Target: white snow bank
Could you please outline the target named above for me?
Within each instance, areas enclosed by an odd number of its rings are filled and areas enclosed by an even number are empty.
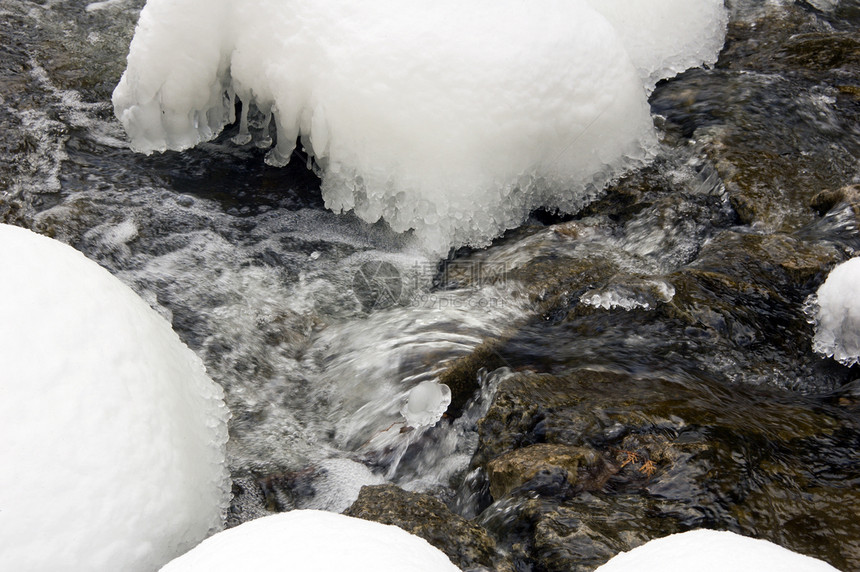
[[[770,542],[746,537],[725,531],[695,530],[654,540],[632,550],[618,555],[594,572],[817,572],[838,572],[836,568],[822,561],[793,552]]]
[[[0,224],[0,459],[0,570],[152,571],[196,544],[219,525],[229,497],[229,480],[224,461],[228,414],[220,388],[207,377],[201,362],[178,338],[169,325],[119,280],[72,248],[23,229]]]
[[[396,527],[322,511],[310,510],[296,510],[254,520],[220,533],[206,540],[193,550],[163,567],[162,572],[204,571],[209,572],[233,572],[240,570],[259,572],[290,570],[328,572],[457,572],[458,568],[453,565],[443,553],[422,539]]]
[[[814,351],[835,359],[846,366],[851,366],[860,362],[860,257],[848,260],[834,268],[816,294],[807,301],[807,311],[815,326],[813,345]]]
[[[452,245],[483,245],[504,230],[518,224],[537,206],[573,212],[595,197],[606,181],[626,168],[650,159],[656,140],[646,96],[656,80],[693,64],[714,61],[722,44],[726,21],[723,0],[476,0],[464,3],[453,0],[282,0],[149,0],[142,12],[128,58],[128,67],[113,95],[114,109],[138,152],[181,150],[212,138],[234,118],[234,97],[243,102],[239,143],[250,141],[247,111],[252,106],[275,120],[278,141],[266,158],[271,165],[284,165],[290,158],[297,136],[322,169],[325,205],[337,212],[351,209],[368,222],[384,217],[397,232],[413,228],[426,249],[439,253]],[[264,134],[257,144],[271,144]]]

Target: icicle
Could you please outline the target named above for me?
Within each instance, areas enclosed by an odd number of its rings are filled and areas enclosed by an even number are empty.
[[[269,128],[272,116],[271,108],[263,114],[263,119],[258,123],[259,127],[259,132],[255,138],[254,145],[261,149],[269,149],[272,145],[273,141],[269,131]]]
[[[240,97],[241,107],[239,133],[230,140],[237,145],[244,145],[250,142],[252,138],[249,130],[248,121],[248,112],[250,104],[249,102],[242,101]]]
[[[228,85],[225,92],[225,97],[227,101],[228,119],[228,123],[230,124],[234,123],[236,119],[235,112],[235,102],[236,96],[235,91],[232,87],[232,85]]]
[[[276,120],[276,128],[277,140],[275,145],[267,154],[265,158],[266,164],[277,167],[281,167],[288,164],[293,151],[295,148],[295,142],[298,134],[296,128],[288,128]]]

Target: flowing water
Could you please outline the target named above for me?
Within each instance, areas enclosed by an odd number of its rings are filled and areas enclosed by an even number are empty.
[[[645,186],[656,180],[675,198],[638,205],[633,213],[599,203],[571,220],[538,215],[484,251],[462,251],[446,263],[425,256],[408,235],[394,234],[382,223],[370,225],[353,216],[332,214],[322,206],[318,180],[298,152],[285,169],[266,166],[262,149],[232,144],[235,126],[213,142],[183,153],[144,156],[131,152],[110,106],[110,94],[122,71],[141,0],[98,2],[0,0],[0,221],[25,226],[73,245],[124,281],[172,323],[179,336],[204,360],[212,378],[224,387],[232,414],[228,460],[236,479],[299,474],[311,467],[327,467],[327,483],[317,482],[314,495],[303,496],[300,487],[291,487],[279,505],[342,509],[359,484],[392,481],[408,489],[434,492],[468,515],[479,510],[468,490],[453,501],[477,445],[476,422],[484,415],[497,382],[512,369],[529,368],[556,372],[581,364],[662,375],[699,381],[704,370],[712,380],[826,395],[854,377],[847,369],[802,359],[780,371],[782,355],[756,354],[756,336],[780,336],[781,329],[806,323],[776,316],[772,330],[743,329],[746,308],[732,309],[736,346],[715,358],[704,330],[658,323],[613,323],[602,329],[599,318],[568,315],[572,306],[646,312],[681,295],[672,274],[697,260],[722,230],[752,233],[792,226],[821,243],[838,243],[845,253],[855,247],[856,230],[833,214],[823,223],[790,202],[792,188],[783,188],[786,200],[752,225],[740,219],[706,146],[728,141],[743,151],[744,135],[728,139],[707,127],[741,109],[759,137],[783,140],[787,149],[799,147],[825,186],[860,182],[858,127],[834,105],[838,92],[780,72],[733,73],[731,68],[688,72],[683,83],[659,86],[651,105],[664,124],[662,155],[639,176]],[[433,427],[408,428],[401,412],[409,391],[422,382],[435,379],[454,360],[496,339],[504,367],[480,374],[481,390],[461,405],[462,413]],[[549,312],[533,267],[546,259],[605,269],[625,278],[563,292],[566,301]],[[816,1],[797,5],[821,16],[823,25],[850,35],[858,19],[854,4]],[[784,3],[748,1],[733,5],[733,19],[750,22],[763,15],[779,20]],[[799,92],[792,115],[806,120],[781,124],[783,98],[772,94]],[[856,68],[843,82],[856,87],[859,80]],[[827,166],[814,163],[824,153]],[[841,464],[844,447],[834,451]]]
[[[399,460],[412,444],[420,442],[426,427],[406,432],[400,409],[410,389],[435,376],[447,361],[464,354],[523,315],[527,306],[503,285],[474,289],[431,292],[439,263],[381,224],[369,225],[354,217],[334,215],[322,207],[317,178],[298,154],[287,169],[270,168],[261,163],[262,152],[252,146],[238,147],[228,142],[234,131],[190,153],[145,157],[131,152],[111,112],[110,93],[122,67],[140,3],[95,4],[3,2],[4,47],[2,100],[3,142],[3,214],[6,221],[22,224],[77,247],[121,278],[171,322],[184,341],[203,358],[212,377],[225,388],[232,416],[229,464],[236,474],[294,471],[331,457],[365,460],[390,479],[398,475]],[[471,454],[465,449],[451,467],[422,472],[403,468],[400,482],[421,481],[423,487],[446,483],[451,471],[464,468]],[[392,270],[390,285],[376,276],[380,268]],[[392,291],[372,291],[375,282]]]

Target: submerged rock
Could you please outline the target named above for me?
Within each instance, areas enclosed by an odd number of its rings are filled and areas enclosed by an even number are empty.
[[[725,384],[709,380],[663,379],[592,370],[577,370],[561,376],[520,372],[503,379],[488,414],[479,424],[480,444],[473,463],[488,473],[494,502],[479,516],[479,521],[499,538],[501,545],[513,551],[516,562],[543,570],[591,569],[621,550],[628,550],[651,538],[696,527],[716,527],[764,538],[847,569],[860,566],[860,525],[853,516],[857,503],[855,490],[844,481],[860,477],[850,466],[860,435],[852,412],[777,390]],[[581,464],[575,483],[570,476],[578,455],[599,471],[587,471],[585,481]],[[818,471],[822,464],[833,468],[827,472]]]
[[[609,463],[597,452],[589,448],[546,444],[536,444],[526,447],[517,449],[494,459],[487,464],[487,471],[490,484],[490,492],[493,498],[501,498],[517,488],[537,477],[539,473],[558,471],[571,487],[582,489],[600,489],[612,473]]]
[[[651,98],[652,110],[666,119],[664,126],[672,136],[696,141],[712,161],[725,184],[733,206],[743,223],[757,225],[772,231],[794,231],[815,220],[808,206],[810,199],[823,190],[851,182],[856,173],[858,100],[856,94],[859,38],[846,17],[826,16],[799,3],[763,7],[758,17],[733,19],[729,25],[726,44],[713,71],[693,70],[657,89]]]
[[[498,360],[511,367],[557,372],[588,366],[638,373],[646,370],[658,375],[679,374],[760,385],[766,384],[812,391],[829,391],[850,380],[850,373],[828,365],[811,351],[810,340],[812,332],[803,312],[804,301],[824,278],[828,269],[845,259],[846,251],[841,245],[823,241],[812,241],[801,235],[762,234],[725,229],[703,245],[695,260],[667,274],[618,273],[582,282],[557,282],[563,290],[544,294],[543,315],[522,326],[496,348]]]
[[[841,187],[837,189],[827,189],[822,191],[813,197],[810,204],[819,214],[823,216],[841,204],[847,204],[851,209],[855,217],[860,219],[860,184],[854,184]]]
[[[860,443],[854,371],[815,356],[803,306],[832,268],[858,250],[856,170],[858,102],[854,82],[856,33],[799,4],[761,8],[764,18],[735,19],[717,69],[691,71],[658,86],[650,101],[678,154],[614,183],[604,196],[572,218],[545,228],[535,225],[485,251],[462,254],[465,259],[507,263],[506,274],[535,305],[537,316],[485,350],[462,359],[462,373],[509,368],[479,429],[479,443],[471,465],[488,491],[477,521],[492,533],[520,570],[592,570],[612,556],[656,538],[698,527],[718,528],[765,539],[847,570],[860,567],[856,451]],[[601,467],[596,477],[582,481],[582,467]]]

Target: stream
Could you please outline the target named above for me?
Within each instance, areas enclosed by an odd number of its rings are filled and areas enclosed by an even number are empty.
[[[538,212],[485,249],[461,248],[442,260],[427,256],[408,234],[324,209],[319,180],[299,150],[283,169],[264,164],[264,150],[231,142],[238,125],[192,150],[146,156],[132,152],[110,104],[143,1],[100,2],[0,0],[0,221],[32,229],[74,246],[130,286],[166,319],[224,389],[232,414],[228,455],[235,496],[230,526],[275,510],[310,508],[344,511],[363,485],[394,484],[406,491],[431,496],[488,531],[497,545],[490,566],[520,570],[593,569],[612,554],[657,535],[706,525],[764,537],[847,570],[860,569],[860,373],[814,354],[804,303],[833,266],[859,249],[860,193],[837,192],[860,182],[860,8],[856,2],[732,0],[728,41],[718,64],[659,83],[650,100],[662,142],[655,162],[612,183],[602,196],[577,214]],[[509,487],[493,481],[494,461],[512,450],[538,444],[591,448],[607,459],[588,484],[524,478]],[[411,428],[401,413],[411,390],[422,383],[442,379],[453,391],[452,407],[439,423]],[[644,451],[660,470],[652,479],[621,464],[617,451]]]

